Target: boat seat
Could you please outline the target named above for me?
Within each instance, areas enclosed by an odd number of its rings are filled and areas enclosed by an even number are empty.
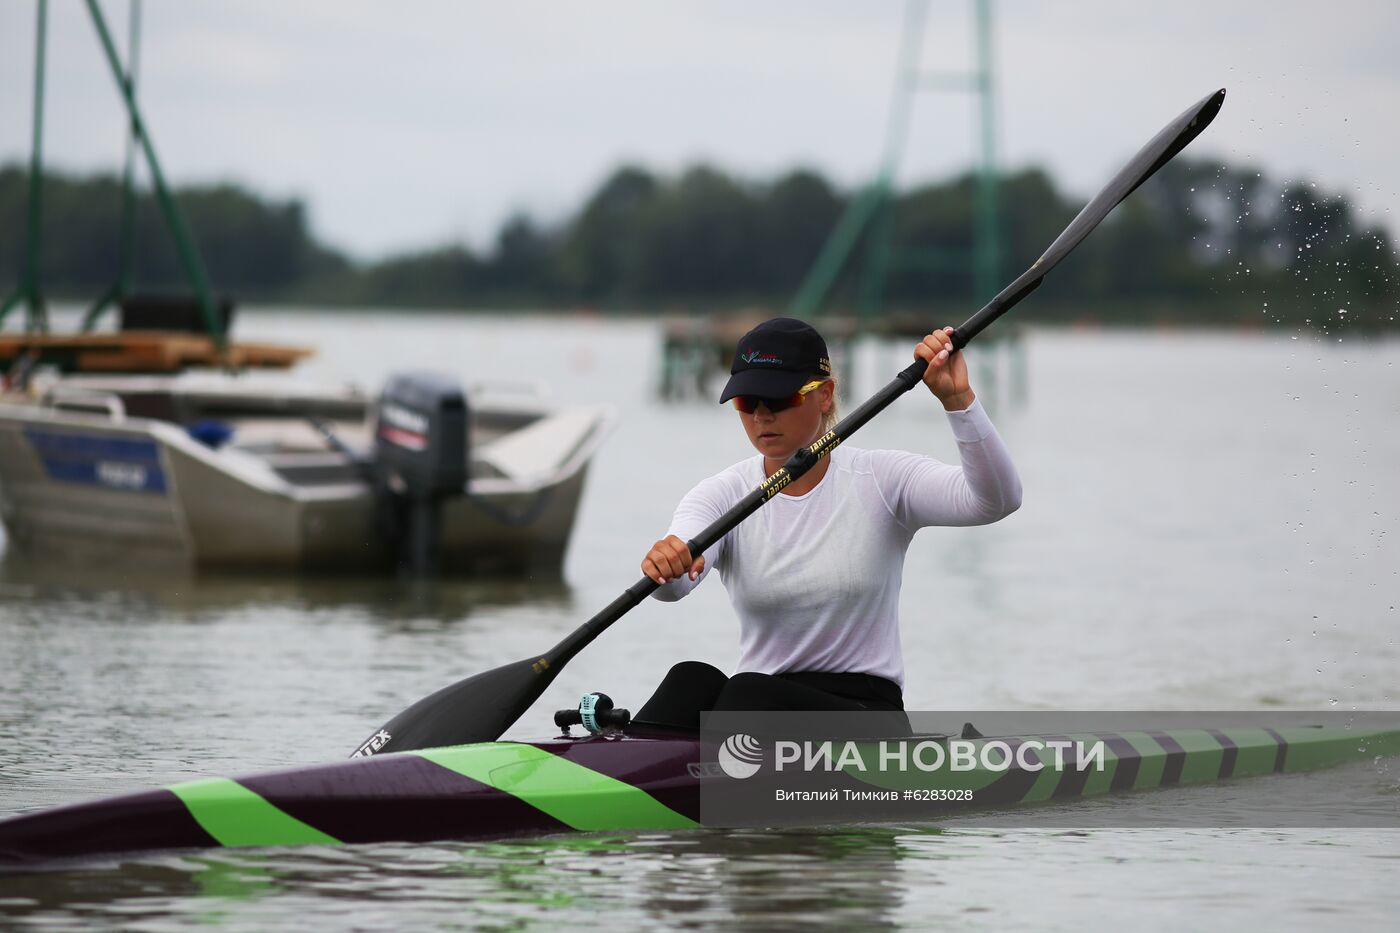
[[[324,453],[330,449],[326,440],[309,421],[295,418],[239,418],[231,421],[233,432],[231,444],[240,449],[264,455],[279,453]],[[363,447],[366,431],[360,426],[336,423],[332,426],[340,438],[355,447]]]
[[[486,463],[508,478],[523,484],[542,484],[552,481],[562,466],[584,445],[597,429],[598,415],[595,410],[580,409],[559,412],[542,418],[526,427],[475,448],[473,459]]]

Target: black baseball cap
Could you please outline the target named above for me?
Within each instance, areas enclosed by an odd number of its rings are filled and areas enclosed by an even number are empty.
[[[751,395],[766,398],[784,398],[791,395],[815,377],[830,376],[831,366],[825,341],[811,325],[793,318],[773,318],[758,325],[740,338],[731,367],[731,375],[720,398],[721,404],[739,395]]]

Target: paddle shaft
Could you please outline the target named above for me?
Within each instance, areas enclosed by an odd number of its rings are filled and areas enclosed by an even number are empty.
[[[428,696],[395,717],[361,746],[356,755],[497,739],[530,707],[568,661],[660,586],[655,581],[643,576],[603,609],[544,654],[470,677]],[[959,350],[1039,286],[1045,276],[1099,224],[1110,211],[1203,131],[1218,113],[1226,94],[1223,89],[1206,96],[1164,127],[1082,210],[1036,262],[952,333],[953,348]],[[703,553],[770,499],[810,470],[824,457],[921,380],[929,364],[918,359],[882,389],[809,446],[798,450],[783,466],[687,544],[692,557]]]

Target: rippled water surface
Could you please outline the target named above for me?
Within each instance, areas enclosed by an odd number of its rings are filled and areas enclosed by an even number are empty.
[[[1396,708],[1400,582],[1400,499],[1395,490],[1400,451],[1400,343],[1254,335],[1032,331],[1024,339],[1024,397],[1014,390],[1012,356],[973,347],[974,378],[1024,475],[1026,506],[997,527],[922,531],[908,555],[902,606],[910,708]],[[390,580],[197,577],[110,567],[37,566],[10,552],[0,567],[0,815],[183,779],[340,759],[386,717],[437,686],[548,647],[635,580],[637,560],[691,483],[748,454],[733,413],[709,403],[656,401],[660,330],[648,322],[388,314],[341,316],[262,311],[244,316],[239,335],[319,346],[303,376],[375,386],[392,369],[449,368],[465,381],[540,378],[559,400],[613,404],[621,421],[592,468],[563,581],[406,584]],[[849,928],[1078,926],[1121,915],[1149,928],[1389,926],[1399,905],[1400,831],[970,829],[952,824],[797,832],[692,832],[474,843],[198,853],[129,859],[0,879],[0,928],[277,930],[317,925],[362,929],[844,926]],[[572,663],[512,736],[546,735],[549,712],[596,688],[635,708],[670,662],[694,656],[731,669],[738,654],[733,619],[717,579],[682,604],[640,606]],[[945,422],[929,397],[914,393],[869,425],[853,443],[954,456]],[[858,346],[847,370],[859,400],[907,362],[903,346]],[[1357,792],[1399,798],[1392,769],[1359,770]]]

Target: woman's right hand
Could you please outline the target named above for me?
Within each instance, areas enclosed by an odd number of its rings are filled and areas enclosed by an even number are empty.
[[[686,573],[692,581],[698,579],[705,565],[705,559],[703,554],[692,559],[686,543],[673,534],[654,543],[642,562],[641,569],[644,575],[662,585]]]

